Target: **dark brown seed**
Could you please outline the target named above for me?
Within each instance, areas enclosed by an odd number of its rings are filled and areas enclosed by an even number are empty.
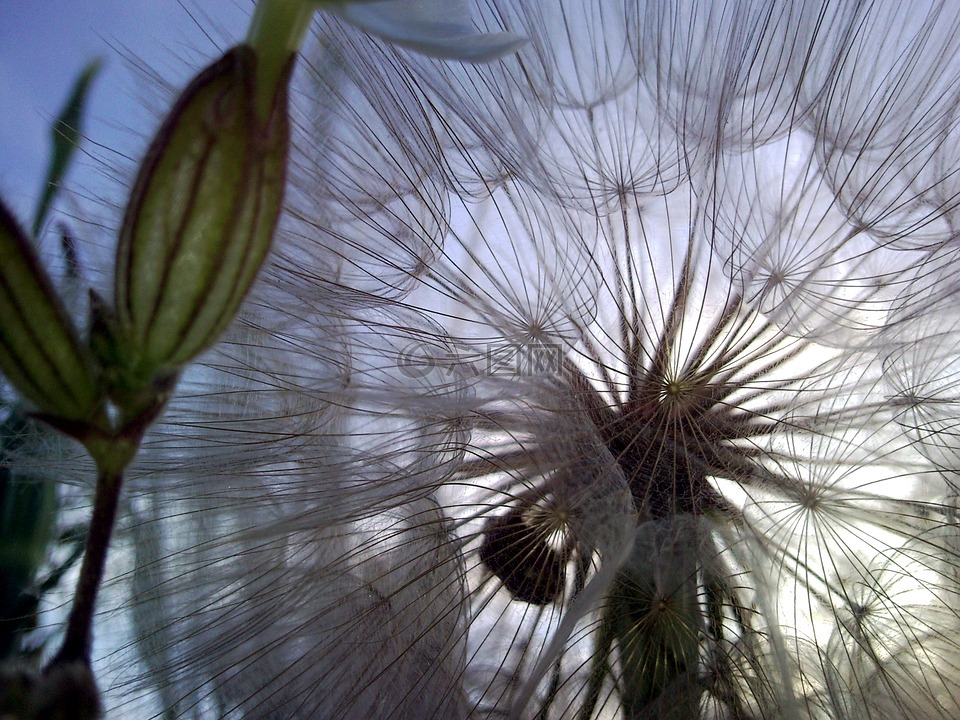
[[[487,568],[501,580],[506,588],[516,599],[530,604],[545,605],[555,600],[562,592],[565,582],[565,562],[562,554],[548,545],[543,531],[531,526],[524,518],[522,508],[514,508],[507,515],[488,519],[480,552],[480,558]]]

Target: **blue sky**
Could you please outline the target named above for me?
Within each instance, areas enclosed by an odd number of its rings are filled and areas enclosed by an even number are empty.
[[[104,184],[103,173],[124,163],[113,151],[137,157],[157,117],[144,109],[148,101],[157,97],[155,90],[123,57],[132,53],[180,87],[189,79],[189,68],[199,69],[204,57],[215,53],[214,41],[222,44],[243,39],[249,0],[188,0],[182,4],[174,0],[85,0],[81,2],[0,0],[0,194],[26,224],[39,194],[50,152],[49,127],[65,100],[80,69],[93,58],[102,57],[105,64],[92,89],[90,112],[84,129],[89,139],[84,148],[106,162],[106,166],[88,157],[79,158],[68,180],[69,187],[98,197]],[[207,38],[198,25],[211,32]]]

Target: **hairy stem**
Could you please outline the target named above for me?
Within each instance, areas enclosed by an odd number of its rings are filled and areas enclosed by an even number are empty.
[[[47,671],[58,665],[78,661],[89,664],[92,639],[92,626],[96,601],[103,575],[110,541],[114,525],[123,479],[122,470],[98,468],[98,473],[92,518],[90,524],[82,566],[68,621],[64,644],[47,667]]]

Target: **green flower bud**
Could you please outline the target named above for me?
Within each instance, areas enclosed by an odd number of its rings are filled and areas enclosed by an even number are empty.
[[[92,361],[54,289],[51,281],[37,259],[31,243],[10,212],[0,202],[0,369],[11,384],[43,414],[60,420],[79,421],[90,418],[99,406],[99,395]]]
[[[177,101],[146,155],[128,204],[118,246],[115,281],[116,315],[115,337],[120,358],[103,358],[106,364],[120,363],[110,380],[114,394],[146,386],[159,376],[169,375],[214,343],[231,321],[267,255],[282,205],[289,134],[287,104],[287,90],[293,55],[275,89],[270,110],[263,118],[256,113],[257,57],[249,47],[241,46],[226,53],[223,57],[198,75]]]

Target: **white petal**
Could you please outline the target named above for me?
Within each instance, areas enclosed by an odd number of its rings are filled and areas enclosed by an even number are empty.
[[[440,16],[465,17],[465,3],[437,2],[433,0],[385,0],[376,2],[344,3],[332,11],[361,30],[411,50],[439,58],[478,62],[490,61],[515,51],[526,42],[519,36],[504,32],[482,33],[469,23],[439,20]]]

